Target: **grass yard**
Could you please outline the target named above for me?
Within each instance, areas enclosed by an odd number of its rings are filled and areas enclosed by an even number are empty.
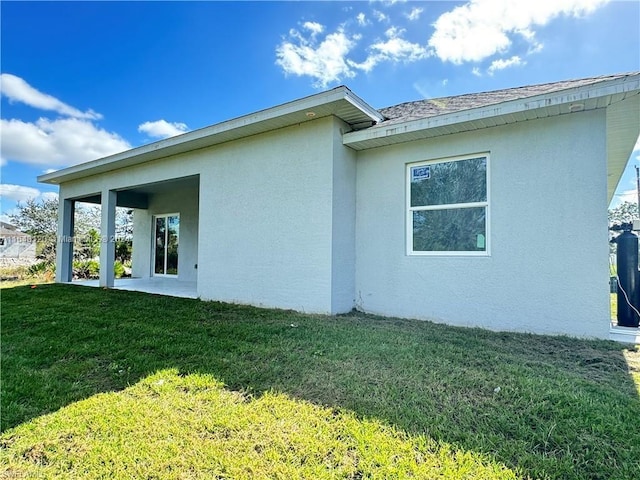
[[[501,479],[524,478],[590,479],[637,479],[640,469],[640,350],[615,343],[457,328],[430,323],[353,314],[331,317],[84,287],[49,284],[8,288],[1,291],[2,327],[0,478],[156,478],[160,479],[263,478],[388,478]]]

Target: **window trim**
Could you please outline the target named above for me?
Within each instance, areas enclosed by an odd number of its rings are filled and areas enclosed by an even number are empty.
[[[490,257],[490,229],[491,225],[490,216],[491,195],[490,180],[490,152],[479,152],[472,154],[467,154],[458,156],[446,157],[407,163],[405,165],[405,198],[406,256],[450,256],[473,257]],[[486,158],[486,201],[465,203],[422,206],[411,206],[411,168],[420,166],[474,159],[475,158]],[[418,211],[449,210],[459,208],[472,208],[475,207],[485,207],[485,250],[481,251],[414,251],[413,246],[413,212]]]

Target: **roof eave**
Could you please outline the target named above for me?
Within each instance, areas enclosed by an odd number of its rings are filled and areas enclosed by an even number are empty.
[[[387,126],[383,123],[369,129],[348,133],[343,136],[343,144],[357,150],[362,150],[414,140],[420,137],[427,138],[448,133],[457,133],[516,122],[520,118],[524,119],[537,118],[535,112],[543,112],[542,117],[552,116],[574,112],[572,105],[580,105],[581,111],[608,106],[597,100],[607,97],[617,96],[623,98],[640,90],[640,73],[626,77],[539,95],[461,111],[393,124]]]
[[[130,166],[214,145],[332,115],[337,116],[347,123],[355,125],[367,124],[367,126],[382,121],[384,117],[346,87],[342,86],[327,91],[200,129],[145,145],[109,156],[83,163],[39,176],[38,181],[42,183],[55,184]]]

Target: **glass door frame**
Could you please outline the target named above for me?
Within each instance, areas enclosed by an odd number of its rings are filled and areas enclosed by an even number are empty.
[[[168,277],[177,278],[179,274],[179,255],[176,264],[176,273],[167,273],[168,253],[168,238],[169,234],[168,221],[169,217],[177,217],[178,221],[178,253],[179,251],[179,232],[180,214],[176,212],[176,213],[157,214],[152,216],[152,241],[151,264],[151,274],[155,277]],[[156,266],[157,236],[157,221],[160,217],[165,219],[164,246],[162,247],[164,250],[164,254],[163,273],[156,273]]]

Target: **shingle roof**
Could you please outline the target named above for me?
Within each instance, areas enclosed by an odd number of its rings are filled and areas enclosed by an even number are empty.
[[[31,236],[20,231],[14,226],[10,224],[4,222],[0,222],[0,235],[4,237],[29,237]]]
[[[379,112],[387,119],[377,125],[387,125],[452,113],[475,108],[484,107],[505,102],[583,86],[609,80],[621,78],[638,73],[632,73],[611,75],[541,84],[486,92],[465,94],[456,96],[437,98],[404,103],[386,108],[379,109]]]

